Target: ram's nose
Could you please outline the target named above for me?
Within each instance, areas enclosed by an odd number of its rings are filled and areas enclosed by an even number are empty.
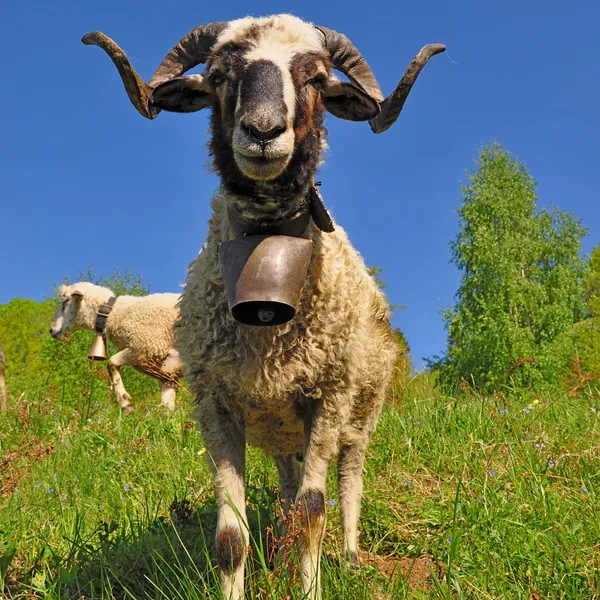
[[[274,121],[262,123],[253,122],[247,119],[243,119],[240,124],[243,131],[251,140],[257,143],[264,143],[272,140],[278,137],[286,131],[286,125],[285,121]]]

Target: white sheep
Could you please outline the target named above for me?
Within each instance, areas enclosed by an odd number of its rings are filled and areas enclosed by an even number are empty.
[[[144,296],[118,296],[106,321],[105,336],[119,351],[108,360],[108,370],[116,400],[125,412],[133,412],[131,397],[125,388],[120,373],[121,366],[131,366],[161,381],[161,404],[170,410],[175,408],[176,389],[183,369],[177,352],[174,347],[174,325],[178,315],[177,303],[181,295],[172,293],[163,293]],[[95,330],[98,308],[116,295],[109,289],[86,281],[59,288],[60,304],[56,312],[50,331],[53,338],[60,339],[69,332],[79,329]]]
[[[176,340],[197,405],[196,413],[214,473],[218,506],[216,551],[224,597],[235,600],[244,596],[244,568],[248,539],[244,491],[245,443],[260,447],[275,458],[286,508],[296,501],[303,519],[300,554],[303,593],[312,600],[320,598],[320,556],[325,527],[326,476],[331,462],[338,455],[339,490],[345,549],[349,558],[358,561],[358,522],[362,489],[362,469],[368,443],[376,426],[397,353],[389,321],[389,306],[341,228],[330,223],[313,184],[325,145],[324,110],[345,120],[368,121],[376,133],[386,130],[395,121],[416,78],[429,57],[445,49],[440,45],[428,45],[414,59],[395,91],[385,100],[367,63],[346,36],[286,14],[207,25],[193,29],[169,53],[146,85],[114,42],[98,31],[85,35],[82,42],[101,46],[117,65],[131,101],[142,115],[152,120],[160,111],[189,112],[212,107],[210,151],[222,184],[213,201],[208,237],[202,253],[190,264],[181,301]],[[219,243],[259,232],[309,238],[314,246],[296,315],[292,321],[276,326],[255,327],[235,322],[230,312],[218,255]],[[182,76],[184,72],[200,63],[207,63],[206,73]],[[302,473],[297,477],[295,454],[303,453]],[[332,74],[334,68],[346,74],[350,81],[341,81]],[[258,317],[266,321],[273,316],[268,310]],[[365,211],[374,206],[369,198]]]

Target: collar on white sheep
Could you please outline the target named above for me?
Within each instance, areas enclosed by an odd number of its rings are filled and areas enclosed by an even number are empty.
[[[106,360],[107,356],[106,351],[106,341],[104,333],[108,317],[110,314],[117,299],[117,296],[112,296],[98,308],[95,325],[96,336],[92,344],[88,357],[91,360],[99,361]]]

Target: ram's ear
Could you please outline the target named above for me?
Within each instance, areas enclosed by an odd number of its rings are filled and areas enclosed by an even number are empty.
[[[354,121],[364,121],[369,120],[375,117],[379,114],[380,108],[379,103],[354,83],[341,81],[331,75],[322,90],[322,101],[327,111],[338,118]]]
[[[80,290],[76,289],[72,290],[71,289],[70,295],[71,297],[76,299],[80,299],[84,297],[84,293]]]
[[[167,111],[183,113],[195,112],[212,105],[215,99],[214,91],[212,87],[206,80],[203,75],[197,74],[196,75],[180,76],[160,84],[153,89],[151,96],[151,104],[155,107]]]

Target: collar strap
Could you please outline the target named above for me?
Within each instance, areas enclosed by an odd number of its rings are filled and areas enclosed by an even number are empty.
[[[97,312],[96,320],[95,325],[95,329],[96,333],[103,334],[105,329],[108,317],[112,310],[117,298],[116,296],[113,296],[100,306]]]
[[[308,194],[308,206],[291,217],[274,221],[257,221],[244,218],[239,213],[232,205],[228,204],[227,210],[229,222],[237,236],[260,235],[284,235],[294,237],[302,237],[309,225],[311,217],[318,228],[326,232],[332,232],[334,228],[333,222],[323,202],[321,195],[315,184],[310,186]]]
[[[321,186],[321,182],[317,182],[309,188],[309,207],[311,216],[316,226],[321,230],[328,233],[333,232],[335,228],[331,217],[324,203],[317,186]]]
[[[237,236],[260,235],[285,235],[295,237],[301,237],[305,232],[310,222],[310,212],[307,210],[300,211],[291,217],[274,221],[257,221],[244,218],[230,203],[227,208],[229,222]]]

